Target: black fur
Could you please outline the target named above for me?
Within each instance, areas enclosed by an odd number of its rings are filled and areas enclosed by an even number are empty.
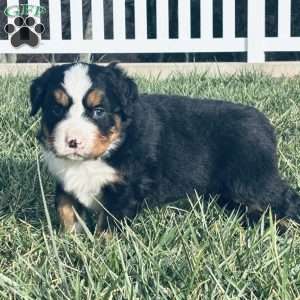
[[[219,195],[221,203],[242,205],[249,208],[249,211],[263,211],[270,206],[279,218],[286,217],[299,221],[300,205],[300,197],[285,182],[279,175],[277,164],[275,133],[266,117],[255,108],[223,101],[196,99],[180,96],[158,95],[138,95],[136,84],[119,68],[114,65],[107,68],[89,65],[91,78],[97,77],[105,87],[108,99],[122,117],[124,132],[123,143],[110,156],[103,158],[122,175],[122,183],[106,186],[103,191],[104,205],[118,219],[135,216],[145,199],[150,203],[152,198],[163,203],[181,198],[196,191],[204,196]],[[32,90],[33,100],[33,113],[37,112],[37,107],[42,105],[36,99],[36,80],[33,84]]]
[[[263,211],[270,206],[278,217],[288,217],[299,221],[300,203],[300,198],[281,178],[278,172],[276,153],[276,141],[273,129],[266,117],[254,108],[222,101],[191,99],[186,97],[161,95],[141,95],[134,106],[134,116],[133,121],[127,132],[127,138],[122,146],[114,155],[109,158],[109,163],[126,174],[125,184],[119,189],[108,187],[106,191],[107,207],[115,214],[123,213],[132,217],[134,213],[130,206],[140,202],[144,199],[158,199],[165,202],[180,198],[192,193],[196,190],[205,196],[219,194],[221,203],[229,206],[241,204],[248,207],[250,212]]]

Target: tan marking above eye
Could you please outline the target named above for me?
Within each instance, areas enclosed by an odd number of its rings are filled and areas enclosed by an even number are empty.
[[[69,104],[69,98],[67,94],[61,89],[58,89],[54,91],[54,96],[57,103],[62,105],[63,106],[68,106]]]
[[[98,89],[93,89],[87,96],[87,105],[90,107],[94,107],[100,105],[103,99],[104,93],[102,90]]]

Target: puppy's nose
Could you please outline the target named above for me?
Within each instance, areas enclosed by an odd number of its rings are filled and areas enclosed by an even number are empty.
[[[78,142],[76,139],[70,139],[69,141],[68,139],[68,144],[69,148],[77,148],[79,143]]]
[[[77,134],[68,134],[65,138],[65,146],[71,149],[77,149],[82,148],[83,144],[83,137],[82,137]]]

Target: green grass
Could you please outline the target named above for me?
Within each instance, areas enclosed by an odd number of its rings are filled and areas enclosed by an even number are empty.
[[[222,212],[213,202],[207,206],[202,206],[201,195],[190,195],[193,199],[179,208],[172,205],[158,209],[146,210],[136,219],[131,227],[125,226],[123,231],[109,240],[88,235],[78,236],[57,234],[57,221],[53,205],[53,180],[41,162],[41,175],[39,179],[37,160],[39,150],[34,138],[38,121],[28,117],[28,86],[31,78],[24,76],[0,78],[0,246],[0,299],[279,299],[284,300],[300,298],[300,230],[291,223],[284,234],[277,234],[277,223],[265,228],[263,220],[253,228],[242,227],[240,217],[235,213],[229,215]],[[249,73],[236,76],[212,78],[199,74],[194,74],[188,77],[177,75],[166,80],[138,78],[141,91],[228,99],[232,101],[256,106],[269,117],[276,128],[279,147],[279,166],[282,174],[294,188],[300,187],[300,129],[299,116],[300,78],[290,79],[277,79]],[[52,226],[46,219],[49,210]],[[47,204],[48,210],[44,209],[43,198]]]

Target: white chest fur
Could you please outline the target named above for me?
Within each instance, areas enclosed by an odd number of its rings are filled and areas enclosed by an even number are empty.
[[[63,186],[65,191],[71,193],[85,206],[91,208],[95,208],[99,206],[98,202],[101,195],[101,190],[104,185],[116,181],[117,177],[116,170],[101,160],[89,160],[85,161],[69,160],[56,157],[52,152],[44,151],[44,158],[48,166],[49,170],[58,180]]]

